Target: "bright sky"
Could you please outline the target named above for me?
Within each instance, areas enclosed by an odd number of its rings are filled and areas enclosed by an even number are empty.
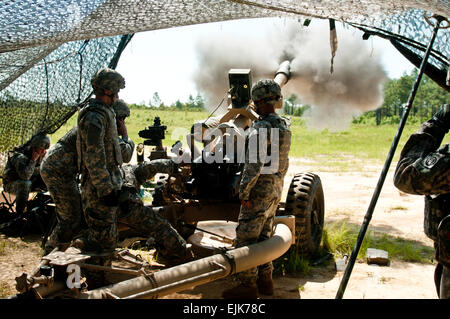
[[[166,105],[179,100],[183,102],[187,101],[190,94],[196,96],[198,92],[193,80],[195,67],[198,63],[194,47],[197,39],[203,35],[212,33],[231,32],[237,36],[241,33],[256,32],[262,32],[258,27],[261,23],[275,23],[270,19],[252,19],[248,20],[238,20],[181,27],[137,33],[133,38],[123,53],[116,69],[126,78],[126,88],[120,92],[120,97],[128,103],[147,103],[157,91],[161,99]],[[381,52],[382,63],[390,78],[398,78],[405,72],[411,71],[415,67],[405,58],[386,40],[376,37],[372,37],[365,42],[376,51]],[[328,20],[316,20],[311,21],[310,29],[312,24],[328,23]],[[342,24],[336,23],[338,41]],[[360,31],[355,31],[353,35],[362,41]],[[329,35],[324,33],[324,41],[329,41]]]

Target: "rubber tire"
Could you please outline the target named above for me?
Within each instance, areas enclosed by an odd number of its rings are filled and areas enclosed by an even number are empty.
[[[324,195],[321,180],[318,175],[309,172],[296,174],[293,178],[289,187],[285,207],[285,215],[295,215],[295,222],[296,244],[297,251],[303,255],[312,257],[317,253],[321,243],[324,221],[324,210],[325,212]]]

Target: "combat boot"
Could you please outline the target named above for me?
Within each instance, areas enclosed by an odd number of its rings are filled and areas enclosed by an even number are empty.
[[[258,292],[265,295],[270,295],[270,296],[274,294],[274,286],[271,273],[266,273],[259,275],[257,281]]]
[[[222,292],[222,298],[227,299],[257,299],[258,295],[257,287],[256,283],[251,285],[245,285],[241,283],[233,288],[227,289]]]

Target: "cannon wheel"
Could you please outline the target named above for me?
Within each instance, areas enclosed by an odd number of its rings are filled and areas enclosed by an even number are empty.
[[[324,220],[324,195],[321,180],[318,175],[311,173],[299,173],[294,176],[291,182],[288,192],[285,207],[285,215],[295,215],[296,248],[298,252],[308,256],[314,256],[317,252],[321,243]]]

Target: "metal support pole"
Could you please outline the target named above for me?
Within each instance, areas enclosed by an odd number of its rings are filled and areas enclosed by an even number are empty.
[[[368,208],[354,247],[350,257],[349,262],[346,268],[335,299],[342,299],[346,287],[363,240],[369,224],[377,201],[380,193],[390,165],[408,116],[420,83],[424,70],[427,61],[441,22],[445,19],[439,16],[435,16],[437,23],[434,28],[433,33],[427,48],[418,73],[403,112],[401,120],[384,165],[375,190]]]

